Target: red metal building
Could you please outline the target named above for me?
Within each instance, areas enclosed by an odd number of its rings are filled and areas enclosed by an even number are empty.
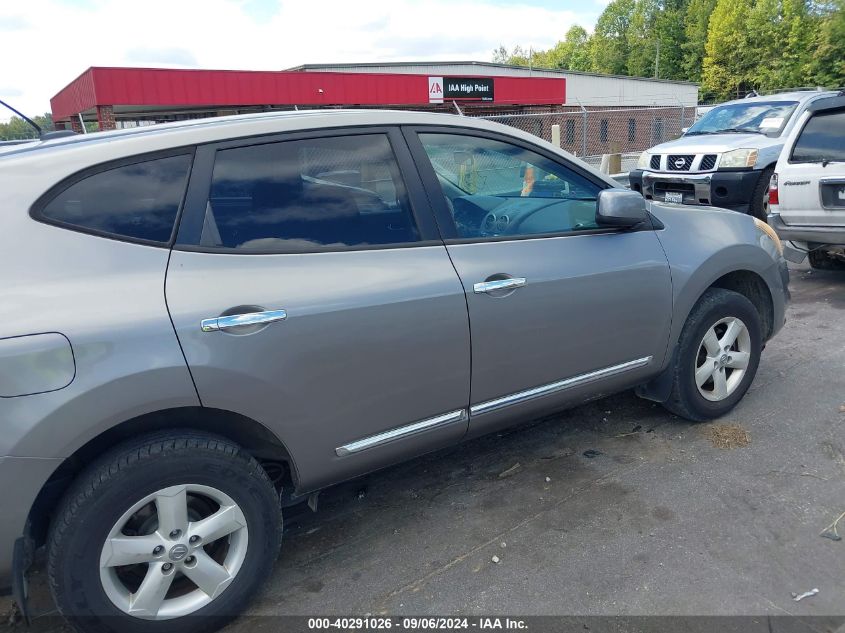
[[[464,107],[497,111],[537,110],[539,106],[560,106],[566,104],[566,79],[561,77],[469,76],[434,76],[420,74],[278,71],[181,70],[168,69],[91,67],[51,99],[52,116],[58,127],[70,127],[81,131],[81,120],[98,121],[100,129],[112,129],[125,121],[133,124],[277,109],[378,106],[438,110]]]

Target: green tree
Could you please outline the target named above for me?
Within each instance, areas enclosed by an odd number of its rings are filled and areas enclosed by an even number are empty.
[[[509,53],[507,48],[503,45],[499,45],[493,52],[492,61],[494,63],[504,64],[508,63]]]
[[[845,0],[833,0],[820,8],[820,15],[818,19],[816,33],[813,44],[814,53],[812,59],[808,64],[807,71],[813,83],[829,87],[845,87]]]
[[[657,0],[638,0],[632,13],[630,23],[626,34],[628,53],[626,74],[643,77],[654,76],[658,42],[658,35],[655,26],[660,9]]]
[[[629,49],[628,32],[638,0],[612,0],[607,6],[598,19],[591,43],[592,70],[599,72],[613,74],[626,74],[628,67]]]
[[[0,123],[0,140],[16,140],[33,138],[37,138],[37,134],[36,130],[20,117],[14,116],[6,123]],[[43,132],[53,131],[53,127],[52,116],[50,112],[44,114],[30,117],[36,124],[40,126]]]
[[[717,0],[690,0],[685,12],[684,21],[685,40],[682,46],[682,64],[684,79],[697,82],[701,80],[702,70],[702,64],[704,57],[710,19],[716,5]]]
[[[707,93],[719,98],[729,98],[734,97],[750,85],[751,74],[757,63],[751,52],[751,44],[746,28],[752,7],[751,0],[718,0],[710,19],[702,69],[702,89]]]
[[[560,52],[558,67],[565,69],[583,71],[588,71],[591,69],[590,46],[590,36],[586,30],[581,25],[573,25],[567,32],[563,41],[558,43],[557,47]]]
[[[750,51],[757,64],[750,79],[755,88],[761,88],[767,90],[800,86],[808,83],[807,67],[812,57],[812,30],[817,18],[811,16],[809,2],[805,0],[758,0],[749,12],[746,29],[749,37]]]
[[[655,19],[656,41],[660,44],[659,59],[659,77],[678,80],[686,79],[683,63],[683,48],[686,41],[686,34],[684,26],[684,19],[689,0],[663,0],[663,4]],[[695,82],[700,78],[696,77]]]

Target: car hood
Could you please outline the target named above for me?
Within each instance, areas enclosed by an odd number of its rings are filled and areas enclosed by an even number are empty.
[[[760,149],[782,144],[783,140],[779,138],[772,138],[759,134],[726,133],[713,135],[687,136],[652,147],[647,151],[651,154],[701,154],[708,153],[719,154],[730,150],[743,148]]]
[[[685,239],[702,240],[713,243],[738,241],[747,242],[751,237],[756,244],[758,232],[752,216],[727,209],[716,207],[667,203],[660,201],[648,201],[647,205],[650,213],[664,224],[674,239],[679,239],[682,234],[690,233]]]
[[[705,206],[674,204],[652,201],[648,201],[649,212],[664,225],[665,230],[656,232],[664,247],[672,246],[676,252],[677,262],[684,261],[684,254],[687,249],[696,249],[701,251],[714,253],[725,248],[731,248],[739,244],[759,247],[761,234],[752,216],[726,209]]]

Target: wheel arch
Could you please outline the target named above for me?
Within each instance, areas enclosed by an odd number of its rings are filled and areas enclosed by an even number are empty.
[[[736,292],[746,297],[755,307],[760,315],[764,342],[770,338],[774,330],[774,303],[771,290],[763,277],[758,273],[750,269],[741,268],[723,272],[698,289],[694,296],[694,300],[686,302],[681,319],[676,306],[677,325],[673,329],[671,340],[663,371],[647,383],[637,387],[636,392],[640,397],[657,402],[666,402],[671,394],[675,361],[680,334],[692,311],[704,294],[712,288],[719,288]]]
[[[746,297],[755,307],[761,318],[761,323],[764,341],[768,340],[772,335],[774,328],[774,304],[771,291],[764,278],[752,270],[736,270],[725,274],[714,281],[703,291],[699,297],[710,288],[720,288],[733,291]]]
[[[77,475],[112,447],[126,440],[155,431],[178,428],[217,434],[236,443],[258,460],[278,489],[285,492],[295,490],[300,479],[293,459],[284,443],[269,429],[255,420],[230,411],[197,406],[189,406],[161,410],[137,416],[107,429],[78,448],[55,470],[41,488],[29,511],[28,528],[29,535],[39,544],[44,543],[51,518],[51,512]]]

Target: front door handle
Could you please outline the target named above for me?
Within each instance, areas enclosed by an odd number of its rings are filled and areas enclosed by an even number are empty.
[[[526,278],[504,278],[506,279],[501,279],[475,283],[473,289],[476,294],[490,293],[491,292],[518,288],[524,286],[527,282]]]
[[[243,326],[268,324],[286,319],[287,315],[285,310],[271,310],[267,311],[255,312],[204,319],[201,322],[201,328],[203,332],[208,332],[221,331]]]

